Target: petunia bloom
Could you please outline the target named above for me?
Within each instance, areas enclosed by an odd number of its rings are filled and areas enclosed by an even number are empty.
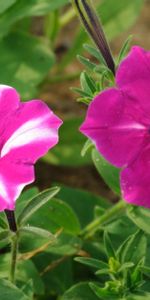
[[[10,210],[14,210],[15,206],[15,202],[25,185],[26,185],[34,181],[34,163],[58,142],[58,129],[62,122],[48,107],[45,103],[40,100],[33,100],[25,103],[21,103],[17,92],[14,88],[0,84],[0,159],[0,212],[6,209]]]
[[[116,87],[107,89],[96,96],[89,106],[86,118],[80,129],[82,133],[83,133],[94,142],[99,152],[112,164],[117,167],[122,169],[120,176],[122,193],[125,200],[130,203],[150,208],[150,52],[146,51],[138,46],[134,46],[128,56],[121,63],[116,72]]]

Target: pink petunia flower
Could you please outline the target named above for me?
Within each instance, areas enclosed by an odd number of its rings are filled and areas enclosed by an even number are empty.
[[[40,100],[34,100],[24,103],[20,103],[19,95],[14,88],[0,84],[0,159],[0,212],[5,209],[14,210],[15,206],[15,202],[25,185],[26,185],[34,181],[34,163],[58,142],[58,129],[62,122],[48,107],[45,103]]]
[[[112,164],[117,167],[122,168],[120,177],[121,183],[122,193],[125,200],[130,203],[150,208],[150,53],[137,46],[134,46],[128,56],[121,63],[116,73],[116,87],[107,89],[96,96],[89,106],[86,118],[80,129],[82,133],[83,133],[94,142],[99,152]]]

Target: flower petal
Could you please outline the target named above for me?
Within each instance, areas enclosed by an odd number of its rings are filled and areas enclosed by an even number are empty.
[[[118,167],[124,166],[130,162],[139,152],[142,146],[146,132],[146,127],[140,122],[141,118],[141,112],[138,105],[136,105],[136,102],[131,98],[117,89],[113,88],[107,90],[96,96],[89,106],[86,118],[80,129],[82,133],[83,133],[95,143],[97,148],[104,157],[114,165]]]
[[[34,169],[33,165],[37,159],[44,155],[46,152],[58,142],[58,129],[62,122],[58,117],[53,114],[46,104],[39,100],[34,100],[29,102],[20,104],[18,109],[8,118],[8,125],[3,133],[3,139],[5,142],[1,150],[0,169],[0,210],[9,209],[13,210],[15,206],[15,201],[19,196],[24,186],[34,181]]]
[[[149,208],[150,208],[150,146],[147,146],[141,153],[135,161],[121,172],[121,185],[122,189],[123,197],[126,201],[132,204],[143,206]],[[149,143],[150,145],[150,140]]]
[[[9,113],[14,110],[18,107],[20,101],[19,96],[19,95],[15,89],[9,86],[5,85],[0,85],[0,115],[4,113]]]
[[[137,47],[133,47],[130,53],[127,57],[127,58],[123,60],[118,69],[116,76],[116,81],[118,86],[127,94],[135,100],[138,104],[141,110],[142,113],[143,110],[143,118],[142,122],[149,125],[150,105],[149,97],[150,93],[150,52],[146,51],[145,50],[141,48],[136,46]]]
[[[1,153],[1,158],[8,154],[10,159],[11,156],[12,161],[21,163],[35,163],[36,160],[43,155],[58,142],[58,129],[62,122],[58,117],[53,114],[46,104],[39,100],[33,100],[26,103],[20,104],[19,108],[9,124],[9,128],[5,131],[5,142],[2,148]]]
[[[34,181],[34,169],[33,165],[25,164],[14,163],[10,160],[8,156],[6,156],[0,160],[0,211],[2,211],[5,209],[13,210],[15,207],[15,202],[16,200],[19,196],[24,186]]]
[[[123,60],[118,69],[116,75],[116,81],[117,85],[121,88],[123,88],[128,85],[131,85],[136,82],[140,80],[148,80],[146,79],[150,77],[150,51],[146,51],[138,46],[134,46],[131,50],[127,57]]]

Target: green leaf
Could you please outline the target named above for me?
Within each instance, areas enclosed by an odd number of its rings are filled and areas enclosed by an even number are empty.
[[[150,210],[143,207],[129,206],[128,207],[127,206],[128,210],[127,209],[128,216],[137,226],[148,234],[150,234]]]
[[[137,230],[137,228],[129,218],[125,215],[122,215],[110,223],[109,224],[105,224],[105,229],[109,234],[114,236],[115,235],[118,240],[119,244],[117,243],[118,247],[121,242],[126,240],[127,237],[132,234],[136,232]]]
[[[96,85],[94,81],[86,72],[87,71],[83,71],[81,74],[80,79],[82,89],[87,93],[88,93],[92,96],[94,96],[94,94],[96,91]]]
[[[18,218],[18,216],[25,207],[27,205],[28,201],[29,201],[35,196],[38,194],[39,194],[39,189],[36,187],[32,187],[34,188],[30,188],[22,192],[18,199],[16,203],[15,214]]]
[[[89,284],[94,293],[96,294],[98,298],[103,299],[114,299],[116,300],[117,296],[119,296],[119,289],[121,285],[122,284],[118,281],[110,281],[106,282],[106,283],[104,288],[102,288],[97,284],[91,283]]]
[[[119,65],[120,63],[126,55],[128,53],[130,46],[131,41],[132,39],[132,35],[130,35],[124,43],[121,49],[117,60],[117,64]]]
[[[0,247],[1,249],[9,244],[10,244],[11,240],[11,235],[10,230],[4,229],[5,230],[0,230]]]
[[[83,228],[94,219],[94,209],[96,205],[105,209],[110,207],[111,205],[107,200],[90,193],[90,192],[85,191],[78,189],[68,187],[64,186],[61,186],[60,193],[59,191],[58,197],[70,205],[78,217],[79,220],[82,227]]]
[[[82,243],[81,239],[77,237],[63,232],[63,233],[60,234],[55,241],[51,240],[53,241],[50,240],[50,243],[47,239],[41,238],[39,238],[29,239],[29,236],[25,235],[22,235],[20,239],[20,251],[24,253],[24,256],[26,252],[33,252],[33,255],[36,251],[36,250],[42,247],[43,247],[44,251],[48,253],[64,256],[68,256],[77,255],[77,253],[81,250],[82,244]]]
[[[82,157],[84,157],[87,151],[92,147],[94,147],[93,142],[92,144],[91,140],[87,139],[87,140],[84,145],[81,152]]]
[[[108,258],[112,258],[111,257],[115,258],[116,257],[114,249],[108,234],[107,232],[104,232],[104,243],[106,251]]]
[[[0,21],[0,26],[1,30],[0,33],[0,37],[6,35],[14,23],[24,18],[35,16],[39,16],[46,15],[51,11],[55,10],[68,3],[68,0],[42,0],[33,0],[27,1],[21,0],[17,0],[15,4],[11,6],[9,10],[8,10],[1,16]]]
[[[0,14],[4,13],[4,11],[5,11],[13,5],[17,0],[1,0],[0,5]]]
[[[30,298],[28,299],[33,299],[34,290],[33,289],[33,283],[32,279],[29,279],[21,288],[22,292],[28,296]]]
[[[45,293],[47,296],[46,298],[50,299],[53,298],[52,294],[61,295],[71,286],[73,285],[73,273],[72,262],[72,258],[59,256],[44,252],[43,252],[33,258],[35,264],[38,270],[42,277],[44,283],[45,289]],[[56,264],[56,268],[51,268],[54,264]],[[50,269],[48,270],[49,267]]]
[[[40,223],[39,216],[41,219],[41,225],[44,229],[49,230],[47,229],[54,231],[59,230],[61,227],[66,233],[70,234],[75,235],[79,234],[80,230],[80,224],[76,215],[72,209],[68,204],[61,200],[57,199],[51,199],[51,201],[45,205],[41,210],[40,208],[39,214],[35,214],[31,219],[31,223],[36,226],[36,224]]]
[[[96,66],[96,64],[90,61],[91,60],[80,55],[77,55],[77,58],[81,64],[82,64],[87,68],[92,71],[93,71]]]
[[[76,285],[75,285],[65,292],[66,293],[62,296],[61,300],[98,300],[99,298],[93,293],[88,284],[89,283],[80,283]]]
[[[40,214],[41,219],[44,220],[44,224],[43,224],[45,229],[48,229],[48,223],[49,225],[49,229],[54,231],[55,230],[59,230],[61,227],[66,233],[70,234],[75,235],[79,234],[80,230],[80,224],[76,215],[72,209],[68,204],[61,200],[57,199],[51,199],[51,201],[41,209],[39,214]],[[35,226],[38,222],[39,215],[34,215],[31,221]]]
[[[82,244],[80,239],[75,236],[80,232],[80,227],[79,222],[76,216],[73,211],[68,204],[64,202],[57,199],[52,199],[40,208],[36,213],[32,215],[28,221],[28,225],[32,227],[40,227],[40,228],[51,232],[55,234],[62,229],[63,231],[57,238],[55,242],[50,240],[50,244],[47,246],[48,240],[40,237],[36,238],[36,235],[33,239],[26,235],[21,235],[20,244],[20,252],[27,252],[35,250],[44,245],[47,245],[45,251],[57,254],[64,255],[71,255],[77,253],[80,249]]]
[[[43,158],[45,162],[51,163],[56,165],[71,166],[78,166],[87,164],[91,163],[91,159],[90,154],[86,155],[84,158],[80,156],[81,150],[86,140],[86,139],[79,131],[79,127],[80,127],[83,120],[82,118],[78,117],[66,120],[61,128],[59,133],[60,137],[59,144],[58,144]]]
[[[120,191],[119,176],[119,171],[121,171],[110,164],[102,157],[98,151],[94,149],[93,151],[92,149],[92,158],[95,166],[97,170],[104,180],[109,187],[116,193],[120,195]]]
[[[107,66],[107,65],[102,55],[98,49],[90,45],[86,44],[83,45],[85,50],[88,52],[100,62],[98,63],[101,63],[106,66]]]
[[[108,268],[108,264],[97,259],[92,258],[80,257],[76,257],[74,260],[85,265],[98,269],[101,269]]]
[[[44,285],[39,273],[34,264],[31,260],[23,260],[25,261],[20,261],[17,266],[16,274],[16,278],[18,282],[18,283],[23,284],[29,280],[29,278],[32,278],[33,284],[33,290],[35,294],[42,295],[44,294]]]
[[[0,228],[5,229],[9,228],[8,227],[8,225],[5,214],[3,213],[5,212],[0,212]]]
[[[142,277],[141,267],[144,266],[145,261],[145,257],[143,257],[138,263],[135,267],[136,268],[132,269],[131,276],[130,282],[131,280],[131,286],[135,287],[139,287],[142,286],[143,282],[143,275]]]
[[[12,33],[2,40],[0,42],[0,68],[4,70],[0,74],[0,81],[4,84],[10,85],[16,88],[21,95],[22,99],[28,99],[28,97],[32,97],[36,94],[36,90],[37,86],[41,83],[54,63],[54,56],[50,49],[49,43],[45,40],[41,38],[36,38],[31,35],[19,32],[14,32],[16,33]]]
[[[11,234],[10,235],[10,230],[1,230],[0,233],[0,243],[4,241],[9,239]]]
[[[48,248],[47,252],[54,254],[60,255],[63,256],[68,256],[77,255],[77,253],[81,250],[82,246],[82,240],[79,238],[78,237],[62,233],[57,239],[56,243],[51,245],[52,246]]]
[[[23,287],[26,282],[31,278],[32,278],[33,284],[33,288],[34,292],[40,295],[44,293],[44,286],[42,280],[39,275],[37,270],[34,264],[31,260],[23,260],[25,261],[18,260],[17,265],[16,273],[16,277],[17,285]],[[5,254],[1,255],[0,256],[0,267],[1,265],[0,271],[0,284],[2,279],[1,278],[6,277],[6,279],[9,275],[10,261],[10,254]],[[27,299],[25,297],[25,299],[23,298],[25,300]]]
[[[74,92],[79,94],[80,96],[85,97],[92,99],[92,94],[90,94],[90,91],[88,92],[79,88],[73,87],[70,89]]]
[[[137,294],[132,296],[132,295],[127,297],[126,300],[150,300],[150,293],[144,293],[144,294],[140,296],[141,295],[137,295]]]
[[[123,264],[122,265],[119,269],[118,272],[122,272],[127,269],[130,268],[131,268],[135,265],[134,264],[133,262],[127,262]]]
[[[0,295],[2,300],[30,300],[25,294],[9,281],[2,279],[0,281]]]
[[[137,231],[136,234],[131,235],[119,248],[117,252],[117,256],[120,262],[122,263],[129,262],[129,261],[135,263],[133,264],[137,264],[146,254],[147,244],[147,240],[145,236],[142,231]]]
[[[54,240],[55,242],[55,236],[53,234],[46,230],[42,229],[38,227],[31,226],[27,226],[25,227],[21,227],[19,230],[20,233],[30,234],[37,235],[41,237],[49,239],[53,241]]]
[[[40,208],[45,204],[59,192],[59,188],[57,187],[53,187],[39,194],[29,201],[26,206],[23,210],[18,217],[18,221],[17,219],[18,224],[24,224],[31,216],[33,214]]]

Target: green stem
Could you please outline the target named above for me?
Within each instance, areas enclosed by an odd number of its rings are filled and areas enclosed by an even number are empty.
[[[16,282],[15,281],[15,273],[17,260],[18,246],[18,236],[16,220],[14,211],[12,210],[5,210],[5,212],[7,219],[9,227],[11,234],[11,256],[10,269],[10,273],[9,278],[12,283]]]
[[[74,8],[70,8],[61,18],[60,16],[60,26],[63,27],[67,25],[75,16],[76,18],[76,10],[75,12]]]
[[[121,200],[119,202],[112,207],[107,210],[102,216],[96,219],[87,225],[81,233],[82,236],[86,239],[92,237],[99,228],[101,224],[102,225],[106,222],[108,221],[117,214],[121,212],[126,206],[126,205],[125,201]]]
[[[12,283],[15,283],[15,277],[16,265],[17,261],[18,247],[18,237],[16,232],[12,238],[11,247],[11,261],[10,270],[10,274],[9,278]]]

